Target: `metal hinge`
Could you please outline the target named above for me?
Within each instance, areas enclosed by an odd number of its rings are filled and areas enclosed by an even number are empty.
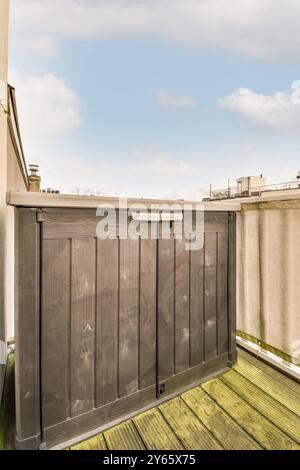
[[[38,223],[42,223],[45,222],[45,216],[43,211],[42,210],[38,210],[36,214],[36,219]]]

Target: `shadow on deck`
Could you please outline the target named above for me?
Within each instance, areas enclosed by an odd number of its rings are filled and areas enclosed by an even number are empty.
[[[169,450],[244,449],[300,449],[300,385],[239,348],[238,361],[234,368],[220,377],[207,382],[123,423],[71,448],[71,450],[135,450],[139,449],[158,450]]]

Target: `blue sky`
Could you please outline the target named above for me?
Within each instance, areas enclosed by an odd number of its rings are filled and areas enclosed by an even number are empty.
[[[272,7],[278,0],[251,0],[228,0],[226,10],[221,0],[200,0],[197,5],[194,0],[178,1],[122,0],[111,2],[107,0],[66,0],[62,3],[55,0],[11,0],[10,80],[16,87],[25,151],[28,163],[40,163],[44,187],[53,187],[65,192],[90,192],[108,195],[199,198],[208,190],[210,182],[214,187],[227,186],[227,180],[250,174],[265,174],[269,183],[293,180],[300,166],[300,105],[293,98],[292,83],[300,78],[300,46],[294,39],[300,25],[300,8],[291,0],[279,3],[282,21]],[[258,19],[263,15],[265,24]]]

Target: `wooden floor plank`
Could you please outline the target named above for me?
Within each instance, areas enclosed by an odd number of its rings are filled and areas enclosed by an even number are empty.
[[[254,440],[219,406],[216,403],[204,390],[198,387],[183,394],[182,398],[226,450],[256,450],[261,449],[261,446]]]
[[[154,408],[134,418],[134,423],[148,450],[181,450],[183,447],[177,437],[169,426],[160,412],[157,408]]]
[[[101,434],[80,443],[72,447],[71,448],[70,450],[82,451],[91,450],[107,450],[107,447],[104,439],[103,434]]]
[[[235,371],[230,371],[222,376],[221,380],[257,410],[298,443],[300,445],[300,419],[296,415],[283,405],[263,391],[244,377],[239,374]]]
[[[300,384],[294,380],[288,377],[274,368],[268,365],[264,362],[255,357],[241,348],[238,348],[238,358],[242,358],[246,360],[265,373],[269,375],[275,379],[281,384],[283,384],[287,387],[300,395]]]
[[[271,450],[285,450],[300,449],[300,446],[296,444],[293,440],[279,429],[244,400],[236,393],[219,379],[214,379],[202,385],[202,387],[228,414],[257,441],[266,449]]]
[[[268,394],[275,399],[299,416],[300,416],[300,393],[295,391],[283,384],[279,384],[277,380],[272,377],[246,360],[242,357],[239,357],[239,362],[233,367],[237,372],[252,382],[264,391],[267,391]]]
[[[207,429],[194,414],[186,404],[179,396],[170,401],[158,406],[167,421],[186,449],[197,450],[214,450],[223,449],[217,441],[210,433]]]
[[[132,421],[128,421],[116,427],[109,430],[104,433],[105,439],[109,450],[144,450],[145,447]]]

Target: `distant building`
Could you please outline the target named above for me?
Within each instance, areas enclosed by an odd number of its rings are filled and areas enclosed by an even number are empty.
[[[266,185],[266,179],[261,175],[260,177],[252,176],[244,177],[237,179],[237,195],[240,196],[250,196],[252,192]]]
[[[227,188],[217,189],[211,189],[209,197],[205,197],[202,201],[209,201],[222,200],[234,198],[244,198],[272,194],[276,191],[276,195],[281,196],[287,194],[287,190],[291,194],[296,194],[300,193],[300,172],[296,175],[296,180],[292,181],[274,184],[270,185],[266,185],[266,179],[262,175],[258,176],[249,176],[238,178],[236,181],[236,186],[231,187],[229,183]]]

